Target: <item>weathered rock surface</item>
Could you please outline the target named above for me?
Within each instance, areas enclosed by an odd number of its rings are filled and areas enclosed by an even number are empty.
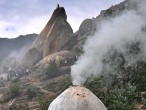
[[[131,2],[126,2],[129,0],[125,0],[127,1],[124,1],[117,5],[113,6],[112,5],[109,9],[103,10],[102,10],[98,16],[94,18],[90,19],[85,19],[81,24],[78,31],[74,34],[74,36],[76,39],[76,43],[73,48],[73,52],[74,50],[77,54],[81,54],[83,51],[83,46],[87,38],[93,35],[94,35],[94,34],[96,30],[97,32],[100,27],[102,22],[106,19],[112,19],[112,17],[119,16],[117,15],[121,14],[124,10],[133,8],[134,6],[134,4],[128,4]]]
[[[53,70],[57,70],[56,73],[51,72],[53,73],[51,73],[54,78],[55,75],[55,77],[63,74],[70,73],[70,65],[71,65],[75,62],[76,58],[76,56],[71,52],[67,50],[62,50],[64,51],[57,52],[49,55],[44,58],[36,64],[33,68],[33,72],[34,72],[39,75],[40,74],[44,74],[46,72],[48,73],[50,70],[51,67],[51,71],[53,67]]]
[[[49,32],[50,32],[51,28],[58,18],[59,17],[61,17],[65,19],[66,21],[67,17],[67,16],[64,8],[62,7],[58,8],[56,8],[52,15],[50,19],[44,28],[38,36],[36,40],[34,42],[32,46],[33,47],[40,49],[43,51],[44,43]]]
[[[85,19],[81,24],[79,28],[78,36],[81,36],[88,32],[92,31],[94,27],[93,28],[93,23],[92,19]]]
[[[53,53],[63,50],[68,50],[69,48],[69,46],[65,44],[67,44],[70,40],[72,36],[73,38],[73,31],[68,22],[64,18],[60,16],[61,17],[58,17],[52,26],[51,29],[48,34],[46,39],[45,40],[44,44],[43,57],[44,57],[52,53]]]
[[[76,43],[73,48],[74,51],[78,54],[82,53],[83,45],[88,37],[94,34],[94,33],[96,29],[96,27],[95,18],[91,18],[93,19],[85,19],[81,24],[78,31],[74,34],[74,38],[76,38]]]
[[[60,61],[64,60],[70,56],[72,55],[70,51],[65,50],[63,51],[57,52],[53,54],[51,54],[42,59],[39,63],[44,64],[48,64],[52,62],[53,63],[54,62],[55,64],[55,61],[59,60]]]
[[[28,57],[33,59],[31,59],[30,65],[34,65],[34,63],[31,63],[32,62],[33,62],[37,63],[36,58],[36,57],[38,58],[37,60],[39,61],[50,54],[61,51],[62,50],[69,50],[70,48],[70,46],[68,44],[72,38],[73,36],[73,31],[71,27],[67,21],[67,16],[64,8],[62,7],[57,7],[53,13],[52,16],[48,22],[45,27],[41,32],[33,43],[32,47],[29,52],[28,52],[27,56],[30,56]],[[33,53],[28,53],[33,50],[37,50]],[[36,56],[34,59],[33,56]]]

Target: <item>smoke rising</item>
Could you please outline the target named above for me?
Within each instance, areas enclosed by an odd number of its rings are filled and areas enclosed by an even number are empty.
[[[111,19],[107,20],[107,19],[102,21],[100,28],[96,31],[94,35],[89,37],[85,43],[83,48],[84,54],[81,55],[75,65],[74,64],[71,68],[72,83],[75,85],[81,85],[85,83],[88,78],[93,77],[94,77],[100,74],[104,71],[111,72],[114,74],[117,74],[117,71],[115,69],[119,62],[120,58],[115,61],[115,66],[111,66],[110,62],[106,61],[106,64],[104,60],[108,60],[109,56],[113,54],[113,50],[122,54],[126,62],[124,66],[128,66],[129,65],[131,66],[135,64],[139,61],[145,61],[146,59],[146,36],[145,32],[146,26],[146,12],[145,8],[146,0],[137,1],[135,0],[131,2],[128,3],[131,4],[136,4],[136,9],[134,9],[126,10]],[[129,48],[127,48],[135,44],[139,46],[138,47],[137,52],[131,52]]]
[[[5,71],[3,70],[4,68],[3,67],[11,68],[13,66],[17,66],[15,64],[19,65],[17,64],[21,65],[22,64],[22,60],[25,54],[29,49],[31,45],[31,43],[28,44],[24,46],[19,50],[14,51],[10,52],[9,56],[7,56],[7,57],[3,59],[4,60],[0,62],[1,64],[0,68],[0,72],[1,72]]]
[[[21,48],[20,50],[16,51],[12,51],[8,57],[10,57],[15,58],[19,63],[21,61],[27,51],[30,49],[31,43]]]

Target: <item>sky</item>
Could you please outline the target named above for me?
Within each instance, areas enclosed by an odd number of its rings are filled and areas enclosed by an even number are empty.
[[[14,38],[19,36],[20,35],[24,35],[28,34],[35,33],[39,34],[46,24],[51,16],[54,10],[57,6],[57,4],[64,7],[66,11],[67,15],[67,20],[70,24],[73,29],[74,32],[77,31],[80,25],[84,19],[98,16],[101,10],[104,10],[110,7],[123,1],[125,0],[0,0],[0,38]]]

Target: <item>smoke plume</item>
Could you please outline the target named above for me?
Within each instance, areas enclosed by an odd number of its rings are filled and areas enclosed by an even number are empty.
[[[126,10],[111,19],[107,20],[107,19],[102,21],[100,28],[96,31],[94,35],[89,37],[85,43],[83,48],[84,54],[81,55],[76,63],[76,64],[71,67],[71,71],[72,81],[74,85],[81,85],[85,83],[88,78],[97,76],[106,70],[108,73],[108,71],[112,72],[116,74],[115,67],[119,61],[117,61],[121,59],[116,60],[115,66],[111,66],[108,60],[105,64],[104,58],[106,61],[115,49],[116,52],[122,53],[123,56],[127,63],[123,66],[127,66],[129,65],[131,66],[135,64],[139,61],[143,61],[146,60],[146,36],[145,32],[146,26],[146,12],[145,8],[146,0],[142,0],[140,1],[132,0],[134,1],[128,3],[130,4],[128,5],[133,4],[137,6],[133,9]],[[126,46],[130,46],[134,44],[137,44],[139,49],[138,48],[138,52],[130,52],[129,48]]]
[[[20,50],[14,51],[11,52],[8,57],[7,57],[0,62],[1,64],[0,68],[0,72],[1,72],[5,71],[4,70],[3,71],[4,67],[11,68],[12,66],[16,66],[17,65],[13,65],[17,63],[18,66],[18,64],[21,65],[22,60],[26,52],[29,50],[31,44],[32,43],[28,44],[22,47]]]

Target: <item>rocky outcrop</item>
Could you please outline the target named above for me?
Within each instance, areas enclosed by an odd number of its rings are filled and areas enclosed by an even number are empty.
[[[62,7],[57,7],[53,13],[52,16],[45,27],[34,42],[32,48],[36,48],[41,51],[42,51],[43,55],[43,57],[44,57],[52,53],[57,52],[63,49],[68,49],[66,45],[66,48],[65,45],[70,39],[73,35],[73,31],[71,27],[67,21],[67,16],[64,8]]]
[[[71,52],[67,50],[62,50],[64,51],[56,52],[47,56],[40,61],[33,67],[33,71],[37,74],[44,74],[45,71],[49,72],[50,69],[47,68],[54,68],[54,66],[58,68],[60,68],[58,72],[56,73],[52,73],[53,77],[59,75],[65,74],[70,72],[70,65],[74,64],[74,63],[76,60],[76,56]]]
[[[74,51],[78,54],[82,53],[83,45],[88,37],[94,34],[94,33],[96,29],[96,25],[95,21],[96,23],[95,18],[91,18],[93,19],[85,19],[81,24],[78,31],[74,34],[74,36],[76,39],[76,43],[73,48]]]
[[[72,36],[73,38],[73,33],[72,29],[65,19],[64,18],[60,16],[61,17],[58,17],[52,26],[50,31],[49,32],[45,41],[44,44],[43,57],[44,57],[50,54],[63,50],[68,50],[69,48],[69,46],[65,44],[67,44],[70,40]]]
[[[62,7],[57,7],[53,13],[52,16],[48,22],[45,27],[38,36],[34,42],[31,49],[35,49],[40,54],[37,54],[38,56],[36,57],[40,59],[37,60],[39,61],[50,54],[61,51],[62,50],[69,50],[70,48],[68,44],[72,38],[73,36],[73,31],[71,27],[67,21],[67,16],[64,8]],[[35,52],[33,55],[32,53],[30,58],[32,58],[31,61],[35,59],[32,57],[37,55],[36,54]],[[28,53],[29,56],[29,53],[31,50]],[[32,61],[35,62],[37,61]],[[33,65],[32,63],[31,65]]]
[[[61,61],[65,61],[67,58],[72,57],[72,55],[70,51],[65,50],[63,51],[57,52],[53,54],[51,54],[42,59],[39,63],[41,64],[45,64],[58,63]]]
[[[74,36],[76,39],[76,43],[73,48],[73,51],[78,54],[81,54],[83,51],[83,46],[87,38],[93,35],[94,35],[95,31],[99,31],[98,30],[100,27],[102,22],[106,19],[111,19],[113,17],[117,16],[124,11],[124,10],[133,8],[134,5],[128,4],[130,2],[126,2],[129,0],[125,0],[127,1],[124,1],[117,5],[113,6],[112,5],[109,9],[103,10],[102,10],[98,16],[94,18],[90,19],[85,19],[81,24],[78,31],[74,34]]]
[[[34,42],[32,46],[33,49],[34,47],[39,49],[43,50],[44,44],[44,42],[48,34],[51,29],[51,28],[54,23],[58,18],[59,17],[61,17],[65,19],[66,21],[67,17],[65,11],[66,10],[62,7],[58,8],[56,8],[52,15],[52,16],[44,28],[38,36],[36,40]]]
[[[79,28],[78,36],[81,36],[86,33],[92,31],[94,27],[93,28],[93,23],[92,19],[85,19],[81,24]]]

